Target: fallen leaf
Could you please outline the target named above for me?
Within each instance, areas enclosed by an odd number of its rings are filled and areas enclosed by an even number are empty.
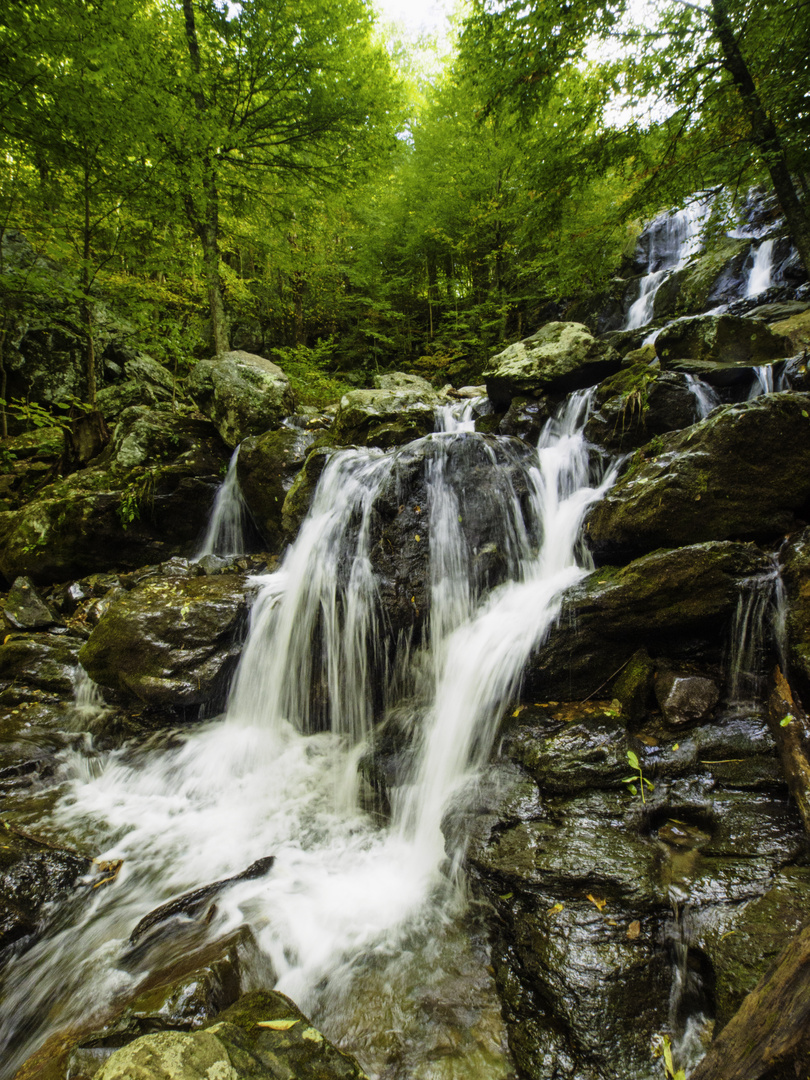
[[[651,746],[658,746],[658,740],[651,736],[645,735],[637,735],[637,737],[644,745]]]
[[[519,705],[514,711],[512,715],[513,717],[517,717],[526,707],[525,705]]]
[[[641,930],[640,921],[634,920],[629,925],[627,931],[627,936],[628,940],[636,940],[640,935]]]
[[[607,900],[596,898],[591,893],[587,894],[587,899],[593,903],[596,908],[601,912],[607,904]]]
[[[513,897],[513,893],[509,893],[503,894],[498,897],[503,900],[508,900],[512,898]]]
[[[280,1020],[261,1021],[257,1022],[257,1026],[264,1028],[275,1030],[284,1031],[288,1030],[298,1023],[298,1019],[278,1019]]]
[[[562,911],[564,906],[562,903],[557,903],[549,909],[549,914],[556,914]]]
[[[419,534],[415,534],[414,538],[416,542],[420,542],[420,536]]]

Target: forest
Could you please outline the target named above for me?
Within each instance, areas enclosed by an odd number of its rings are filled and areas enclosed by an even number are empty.
[[[417,64],[409,40],[382,28],[362,0],[284,6],[129,0],[10,0],[0,23],[1,231],[20,230],[39,253],[71,271],[56,284],[49,275],[0,264],[5,345],[31,309],[46,305],[83,337],[88,360],[81,398],[93,405],[98,304],[125,314],[136,343],[182,376],[199,357],[244,345],[285,362],[307,399],[317,404],[393,365],[444,381],[469,381],[493,348],[609,286],[647,218],[700,197],[717,194],[710,229],[718,233],[756,183],[773,186],[805,266],[810,262],[810,234],[806,206],[808,158],[808,3],[711,2],[492,4],[477,1],[456,21],[454,49],[440,64]]]

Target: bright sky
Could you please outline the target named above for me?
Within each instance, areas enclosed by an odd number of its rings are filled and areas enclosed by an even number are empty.
[[[448,16],[457,8],[456,0],[373,0],[383,19],[403,24],[411,36],[415,37],[422,33],[446,33]]]

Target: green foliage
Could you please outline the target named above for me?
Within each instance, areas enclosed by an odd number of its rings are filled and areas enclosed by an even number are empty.
[[[634,774],[628,777],[623,778],[622,782],[626,784],[629,792],[634,796],[640,794],[642,803],[646,804],[645,787],[650,791],[654,791],[654,785],[643,774],[642,766],[638,757],[632,750],[628,750],[626,755],[630,767],[634,770]]]
[[[334,350],[334,342],[330,337],[311,348],[304,346],[275,348],[272,352],[274,359],[289,378],[299,404],[321,408],[337,401],[354,386],[328,372]]]
[[[119,504],[116,512],[125,531],[133,523],[140,520],[143,513],[153,505],[154,499],[154,490],[157,472],[155,468],[150,468],[130,481],[123,490]]]

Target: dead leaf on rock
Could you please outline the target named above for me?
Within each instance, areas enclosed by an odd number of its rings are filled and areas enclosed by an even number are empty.
[[[640,936],[641,928],[640,921],[634,920],[628,925],[627,936],[628,940],[635,940]]]
[[[261,1021],[257,1022],[257,1026],[260,1027],[275,1030],[284,1031],[288,1030],[298,1023],[298,1019],[278,1019],[280,1020]]]
[[[601,899],[594,897],[591,893],[587,894],[587,898],[598,910],[601,913],[604,908],[606,907],[607,903],[606,899]]]

